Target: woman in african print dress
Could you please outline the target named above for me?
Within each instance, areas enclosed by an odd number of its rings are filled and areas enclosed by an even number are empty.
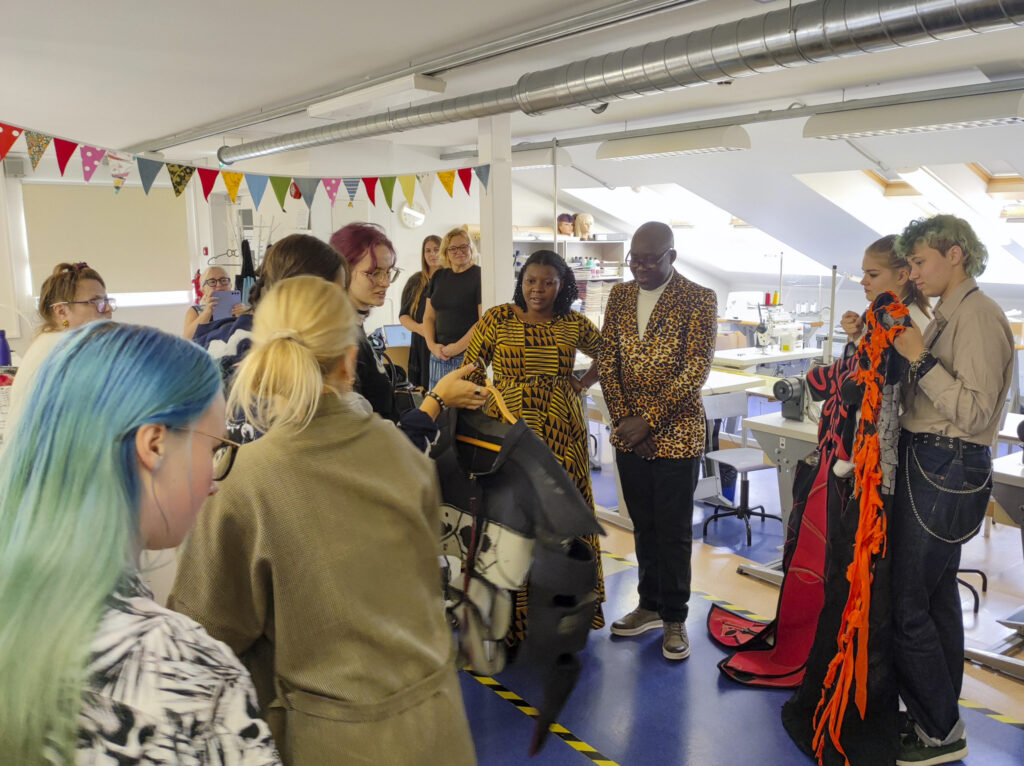
[[[596,361],[601,349],[601,337],[598,329],[588,318],[570,308],[578,293],[572,269],[555,252],[542,250],[530,256],[519,275],[512,303],[495,306],[484,313],[474,332],[465,356],[464,364],[480,363],[482,368],[492,365],[495,384],[512,413],[524,419],[533,431],[543,438],[575,483],[586,501],[594,507],[589,464],[587,423],[580,394],[597,379],[595,366],[580,379],[572,375],[577,350]],[[513,647],[526,636],[527,586],[517,594],[513,625],[506,640]],[[592,622],[594,630],[604,626],[604,618],[600,604],[604,599],[603,577],[601,573],[598,537],[582,538],[593,548],[598,562],[598,606]],[[470,377],[482,384],[484,376],[482,372]]]

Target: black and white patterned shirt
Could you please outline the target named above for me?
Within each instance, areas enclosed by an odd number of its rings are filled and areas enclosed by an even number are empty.
[[[189,618],[159,606],[136,573],[128,574],[109,600],[92,645],[87,687],[83,694],[75,763],[79,766],[121,766],[128,763],[177,764],[184,766],[277,766],[281,763],[266,723],[260,718],[254,689],[247,671],[225,644],[210,637],[201,626]]]

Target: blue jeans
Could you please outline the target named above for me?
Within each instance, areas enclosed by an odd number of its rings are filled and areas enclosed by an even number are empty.
[[[964,659],[964,636],[962,610],[956,579],[963,544],[981,528],[991,489],[991,454],[988,446],[938,439],[929,435],[904,432],[900,433],[898,482],[889,540],[892,569],[895,661],[900,693],[911,717],[926,734],[943,741],[960,719],[958,701],[962,686]]]
[[[429,388],[432,390],[440,378],[452,371],[461,367],[464,357],[464,352],[446,361],[432,355],[430,355],[429,364]]]

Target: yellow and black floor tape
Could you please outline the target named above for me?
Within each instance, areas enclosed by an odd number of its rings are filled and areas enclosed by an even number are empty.
[[[619,766],[616,762],[601,753],[593,747],[580,739],[559,723],[555,723],[549,726],[549,731],[560,738],[573,749],[590,759],[592,763],[601,766]],[[468,671],[469,675],[507,701],[513,705],[526,715],[535,719],[539,716],[539,711],[515,693],[503,686],[493,678]]]
[[[1024,722],[1018,721],[1010,717],[985,708],[978,704],[962,698],[958,700],[960,706],[977,712],[991,719],[1024,731]]]

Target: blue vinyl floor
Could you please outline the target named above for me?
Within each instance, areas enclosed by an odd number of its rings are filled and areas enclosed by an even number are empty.
[[[575,746],[553,734],[542,752],[531,760],[527,754],[534,722],[512,702],[467,673],[461,673],[464,698],[481,766],[511,766],[515,764],[558,766],[593,763],[626,766],[757,764],[768,766],[812,763],[789,739],[780,723],[780,708],[791,692],[746,688],[723,677],[715,665],[727,654],[710,642],[704,622],[710,603],[695,594],[687,624],[692,650],[691,658],[680,663],[663,659],[660,649],[661,630],[630,638],[611,637],[607,627],[592,634],[583,656],[583,670],[579,683],[558,720]],[[1024,761],[1024,729],[990,719],[978,711],[962,708],[968,729],[969,763],[987,766],[1020,766]],[[605,558],[611,572],[606,577],[608,623],[635,606],[636,569]],[[527,704],[541,699],[540,682],[527,668],[514,665],[493,679]]]

